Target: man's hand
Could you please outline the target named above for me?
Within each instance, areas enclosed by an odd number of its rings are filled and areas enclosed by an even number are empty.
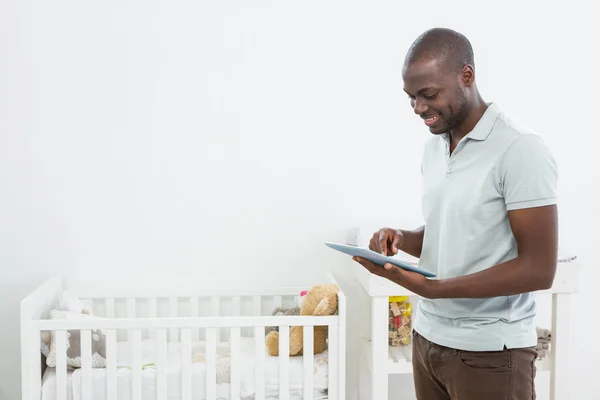
[[[382,254],[386,256],[396,255],[404,242],[404,235],[400,230],[396,230],[389,228],[384,228],[374,233],[370,241],[369,248],[371,250]]]
[[[435,293],[435,289],[436,281],[427,279],[426,277],[418,273],[407,271],[389,263],[382,267],[363,258],[357,257],[353,257],[353,260],[357,262],[367,269],[369,272],[387,279],[395,283],[404,287],[410,291],[422,297],[431,298]]]
[[[366,260],[353,258],[372,273],[388,279],[423,297],[430,298],[483,298],[513,295],[547,289],[552,286],[556,270],[558,241],[558,217],[556,205],[510,211],[508,215],[510,224],[515,239],[518,251],[517,257],[472,274],[444,279],[428,279],[420,274],[407,271],[391,265],[381,267]]]

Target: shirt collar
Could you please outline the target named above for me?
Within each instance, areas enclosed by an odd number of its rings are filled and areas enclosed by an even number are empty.
[[[471,132],[465,136],[471,139],[483,141],[488,137],[496,121],[501,112],[499,106],[495,103],[488,103],[488,107],[484,113]]]

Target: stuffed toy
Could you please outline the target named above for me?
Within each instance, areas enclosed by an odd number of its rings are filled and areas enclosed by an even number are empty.
[[[62,320],[66,319],[77,320],[93,318],[98,318],[91,315],[90,311],[86,309],[82,301],[67,290],[61,293],[59,301],[57,305],[58,307],[50,312],[50,319],[54,320],[58,319]],[[76,368],[81,367],[81,343],[80,330],[68,330],[66,333],[66,356],[67,366]],[[92,368],[102,368],[106,366],[106,338],[104,333],[100,330],[91,330]],[[46,358],[46,365],[50,367],[56,367],[56,347],[54,341],[54,334],[49,331],[41,331],[41,352]]]
[[[273,316],[285,316],[300,315],[300,307],[296,307],[288,308],[277,307],[272,313]],[[279,326],[267,326],[265,329],[265,335],[268,335],[270,332],[279,330]]]
[[[69,346],[67,349],[67,359],[73,359],[81,357],[81,343],[80,330],[72,330],[68,331],[69,336]],[[106,358],[106,339],[105,335],[102,331],[98,330],[91,330],[91,339],[92,354],[97,353],[101,358]]]
[[[298,300],[298,306],[292,307],[290,308],[276,307],[272,313],[273,316],[285,316],[300,315],[300,312],[304,297],[308,293],[307,289],[300,292],[299,302]],[[268,335],[272,331],[278,331],[280,327],[276,326],[266,326],[265,329],[265,335]]]
[[[90,312],[86,309],[82,301],[77,298],[73,293],[68,290],[63,290],[60,295],[58,303],[58,309],[75,313],[79,313],[83,314],[90,315]],[[49,355],[51,346],[51,331],[40,331],[40,349],[43,355],[46,357]]]
[[[308,291],[303,297],[300,309],[300,315],[305,316],[322,316],[333,315],[337,312],[338,286],[334,284],[324,284],[315,286]],[[290,336],[289,343],[290,347],[289,356],[299,356],[303,354],[303,326],[292,326],[290,329]],[[314,326],[314,354],[318,354],[324,352],[327,348],[328,326]],[[279,331],[271,331],[266,337],[266,345],[269,356],[279,356]]]
[[[67,330],[64,340],[66,363],[68,367],[80,368],[82,363],[81,350],[81,338],[79,328],[72,330]],[[91,363],[92,368],[102,368],[106,367],[106,338],[103,329],[91,329]],[[70,320],[75,321],[96,320],[101,318],[87,314],[74,312],[57,310],[51,310],[50,317],[51,320]],[[50,336],[50,344],[49,342],[50,351],[46,359],[46,365],[49,367],[56,367],[57,359],[56,333],[52,332]]]

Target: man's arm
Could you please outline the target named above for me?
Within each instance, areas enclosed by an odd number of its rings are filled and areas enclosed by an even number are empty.
[[[430,280],[418,273],[407,271],[389,264],[382,268],[364,259],[354,258],[371,272],[393,281],[418,295],[431,298],[481,298],[512,295],[546,289],[551,287],[554,280],[557,262],[558,234],[558,221],[556,201],[558,169],[555,160],[549,150],[538,136],[531,134],[523,134],[516,138],[504,155],[497,172],[498,189],[502,192],[508,213],[508,219],[516,243],[517,255],[514,259],[494,266],[482,271],[465,276],[447,279]]]
[[[353,258],[372,273],[390,280],[425,298],[483,298],[505,296],[547,289],[551,287],[554,279],[557,263],[558,229],[557,205],[549,205],[508,211],[509,220],[518,251],[518,256],[511,260],[472,274],[448,279],[431,280],[418,273],[404,270],[389,263],[383,268],[367,260],[355,257]],[[409,234],[408,237],[418,238],[418,236]]]
[[[422,226],[414,230],[399,230],[403,237],[403,242],[399,250],[409,254],[417,258],[420,258],[422,251],[425,226]]]
[[[557,262],[558,230],[557,205],[539,207],[509,211],[509,219],[518,250],[518,256],[512,260],[497,265],[483,271],[460,277],[427,282],[424,295],[433,298],[479,298],[504,296],[547,289],[552,286],[555,274]]]

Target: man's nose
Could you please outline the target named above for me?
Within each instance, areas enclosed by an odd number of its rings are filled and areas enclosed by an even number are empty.
[[[415,99],[415,103],[414,110],[415,113],[420,115],[427,111],[428,107],[426,103],[419,99]]]

